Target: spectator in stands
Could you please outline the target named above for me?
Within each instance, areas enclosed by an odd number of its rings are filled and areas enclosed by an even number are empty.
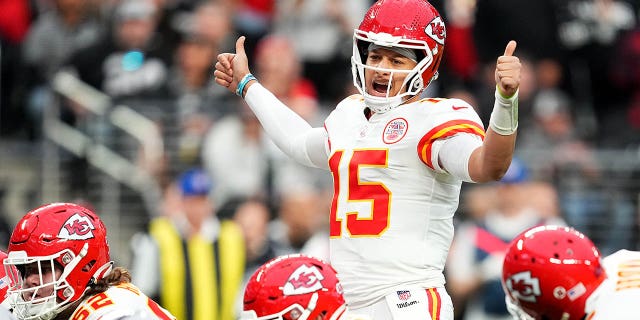
[[[263,38],[258,44],[256,51],[256,58],[255,63],[256,75],[261,77],[263,85],[270,90],[275,95],[284,102],[290,104],[294,95],[298,93],[306,93],[308,97],[317,105],[317,96],[315,86],[311,81],[303,76],[303,66],[292,42],[284,36],[275,34],[270,34]]]
[[[222,52],[234,47],[236,35],[234,27],[233,14],[231,10],[230,5],[221,0],[215,1],[200,1],[195,7],[193,14],[193,19],[192,23],[193,31],[201,35]]]
[[[82,0],[56,0],[50,10],[45,12],[34,21],[30,29],[23,47],[23,58],[26,70],[25,77],[29,115],[34,124],[33,133],[39,137],[43,109],[48,105],[53,102],[50,89],[50,81],[64,63],[77,51],[96,44],[104,34],[103,27],[96,14],[95,3]]]
[[[235,102],[235,98],[214,84],[210,76],[212,69],[211,61],[215,58],[218,52],[214,44],[194,30],[184,32],[182,38],[177,47],[173,66],[170,71],[168,85],[170,97],[175,100],[175,108],[171,110],[163,110],[169,119],[165,127],[171,126],[176,128],[179,132],[166,132],[167,142],[174,150],[170,154],[177,154],[170,164],[174,170],[181,169],[200,164],[201,143],[216,118],[221,117],[225,109],[229,109],[235,106],[226,107],[224,106]],[[178,140],[175,144],[170,142]],[[170,133],[173,137],[167,137]]]
[[[497,0],[486,0],[484,1],[474,1],[476,5],[475,10],[473,34],[474,42],[477,46],[480,63],[485,64],[492,64],[495,55],[501,51],[503,44],[511,39],[518,39],[520,52],[528,52],[533,61],[543,58],[552,57],[558,57],[560,54],[557,37],[557,31],[558,25],[555,18],[555,4],[553,0],[542,0],[534,2],[526,0],[505,1]],[[532,25],[536,25],[536,32],[532,32],[527,28]]]
[[[107,35],[94,45],[76,52],[68,61],[68,68],[76,73],[81,80],[112,97],[116,99],[150,96],[156,97],[164,94],[167,77],[167,67],[170,62],[170,52],[166,52],[162,46],[156,33],[156,7],[147,0],[123,0],[115,9],[112,24],[112,33]]]
[[[501,267],[506,247],[510,240],[520,232],[530,227],[549,223],[565,224],[558,216],[551,216],[546,212],[540,212],[528,199],[538,197],[533,194],[541,188],[530,188],[529,173],[523,162],[519,158],[514,158],[507,172],[501,181],[495,186],[495,196],[488,199],[475,197],[465,199],[484,202],[492,201],[493,208],[480,207],[473,202],[464,206],[476,209],[472,218],[458,226],[446,267],[448,285],[455,302],[466,304],[465,319],[476,320],[511,320],[505,304],[500,281]]]
[[[32,11],[29,4],[27,1],[2,1],[0,4],[0,38],[7,41],[7,42],[17,44],[22,43],[30,27],[31,21],[30,22]]]
[[[256,49],[256,73],[264,87],[270,90],[294,112],[313,125],[321,126],[327,115],[320,106],[315,86],[311,81],[303,76],[301,61],[291,41],[286,37],[274,34],[269,34],[260,41]],[[274,150],[274,190],[274,197],[278,197],[280,193],[297,186],[304,188],[315,186],[322,188],[332,188],[332,183],[327,175],[322,170],[301,165],[277,150]]]
[[[21,49],[23,44],[24,39],[32,22],[32,10],[27,0],[21,1],[0,1],[0,47],[2,51],[0,55],[0,96],[0,132],[0,136],[19,133],[24,129],[29,129],[34,125],[23,120],[25,116],[23,100],[24,82],[24,71],[22,67]]]
[[[303,64],[304,75],[316,85],[321,102],[327,101],[332,103],[336,100],[341,100],[345,85],[348,81],[351,75],[344,70],[350,70],[348,58],[352,51],[352,34],[354,29],[360,23],[359,19],[363,16],[371,2],[367,0],[353,0],[349,1],[331,0],[309,0],[305,1],[288,0],[276,2],[276,12],[273,32],[285,35],[290,39]]]
[[[637,148],[640,146],[640,45],[640,23],[636,23],[636,27],[631,31],[624,35],[616,44],[616,48],[614,56],[611,60],[611,78],[614,85],[620,93],[622,109],[621,116],[616,123],[622,123],[630,125],[619,125],[620,134],[609,138],[612,140],[618,140],[616,144],[625,147],[631,145]],[[612,141],[607,145],[612,145],[616,142]]]
[[[272,237],[280,246],[285,247],[288,253],[300,253],[316,257],[329,262],[329,237],[328,226],[329,220],[326,212],[329,211],[330,196],[322,191],[312,189],[308,186],[306,187],[296,186],[280,193],[279,207],[276,218],[272,223],[270,231]]]
[[[82,0],[55,0],[52,9],[44,13],[36,19],[30,29],[24,44],[24,61],[33,69],[33,73],[41,77],[40,82],[49,80],[68,59],[72,55],[79,50],[95,44],[103,35],[104,29],[95,13],[98,9],[92,6],[96,3]]]
[[[220,182],[214,193],[216,202],[222,205],[236,197],[265,197],[271,206],[276,205],[280,193],[285,189],[297,186],[305,187],[309,185],[331,185],[324,173],[319,169],[302,166],[283,154],[264,133],[260,123],[244,102],[236,101],[242,104],[239,113],[230,114],[217,121],[205,138],[202,156],[202,161],[214,179]],[[316,124],[321,126],[321,117],[313,84],[302,78],[300,61],[289,39],[274,35],[269,35],[260,42],[256,54],[256,70],[258,75],[265,75],[265,86],[273,88],[278,96],[289,102],[293,102],[291,107],[302,116]]]
[[[259,198],[250,198],[238,204],[233,214],[233,220],[239,225],[243,232],[246,248],[246,268],[245,276],[250,276],[259,266],[282,253],[282,249],[278,248],[277,244],[269,238],[269,224],[271,220],[271,213],[267,203]]]
[[[247,35],[247,53],[250,61],[253,61],[255,49],[258,42],[272,30],[276,7],[276,0],[244,0],[235,6],[234,10],[235,14],[234,18],[235,26],[239,34]],[[229,3],[236,3],[232,0],[225,0]]]
[[[558,31],[559,47],[565,50],[565,55],[570,62],[567,66],[569,74],[573,75],[570,79],[577,105],[577,112],[593,112],[597,123],[597,133],[593,136],[597,144],[606,147],[622,147],[629,130],[627,126],[620,125],[627,117],[623,103],[627,96],[617,88],[614,81],[609,77],[615,57],[615,48],[621,37],[634,28],[638,23],[636,17],[637,1],[623,0],[568,0],[566,1],[557,1],[556,15],[558,23]]]
[[[478,55],[476,45],[473,38],[473,32],[475,21],[476,1],[444,0],[443,9],[439,11],[444,13],[447,24],[447,48],[445,55],[448,63],[443,65],[442,76],[444,82],[450,82],[459,84],[464,83],[468,84],[475,80],[479,66]]]
[[[224,206],[226,202],[239,197],[244,197],[248,198],[256,196],[270,198],[273,188],[272,184],[273,164],[273,153],[276,148],[264,133],[258,120],[246,105],[242,105],[240,114],[231,114],[219,119],[207,134],[203,143],[202,162],[210,176],[217,182],[217,186],[213,192],[213,198],[218,205]]]
[[[256,197],[241,201],[236,205],[232,216],[234,221],[239,225],[243,232],[246,246],[246,263],[242,288],[246,287],[246,284],[251,276],[261,265],[274,258],[284,253],[287,253],[283,247],[269,237],[270,231],[271,211],[266,201]],[[243,292],[240,291],[236,300],[236,312],[240,313],[242,310]]]
[[[111,32],[107,33],[93,45],[77,51],[69,58],[62,70],[74,74],[83,82],[109,96],[114,104],[124,103],[128,99],[167,97],[166,91],[167,68],[169,61],[166,51],[156,32],[156,6],[148,0],[123,0],[115,7],[111,23]],[[85,107],[74,101],[68,99],[62,101],[63,120],[94,137],[97,130],[104,130],[98,133],[106,137],[107,142],[115,144],[110,126],[102,124],[98,126]],[[86,179],[79,178],[71,184],[74,192],[84,196],[88,188],[84,184]],[[74,169],[88,167],[87,160],[74,158],[70,163]],[[77,174],[73,176],[81,178],[82,174]]]
[[[572,107],[570,97],[559,90],[552,89],[543,91],[536,94],[533,103],[533,110],[534,122],[527,132],[527,134],[522,136],[521,147],[528,150],[538,150],[543,149],[554,150],[554,152],[563,152],[563,149],[568,149],[570,145],[581,145],[570,149],[589,149],[588,145],[579,136],[573,121]],[[573,155],[579,158],[585,158],[585,161],[592,157],[585,157],[584,151]]]
[[[156,218],[150,222],[148,234],[134,236],[132,246],[134,251],[132,273],[135,281],[142,291],[159,300],[162,305],[179,319],[189,320],[222,319],[228,320],[235,319],[235,300],[239,291],[245,268],[245,247],[241,229],[234,222],[227,220],[219,220],[214,213],[214,203],[208,198],[214,183],[204,170],[193,169],[183,173],[176,182],[180,192],[180,212]]]

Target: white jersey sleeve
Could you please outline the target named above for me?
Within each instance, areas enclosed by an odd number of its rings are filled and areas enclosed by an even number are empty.
[[[104,292],[96,294],[84,300],[76,309],[69,320],[117,320],[134,319],[138,320],[142,319],[147,320],[173,320],[177,319],[167,311],[145,295],[136,287],[129,283],[126,283],[111,287]]]
[[[13,320],[17,319],[10,313],[9,309],[8,309],[1,305],[0,306],[0,319]]]
[[[468,164],[471,154],[474,150],[482,145],[485,134],[481,120],[471,105],[464,101],[459,99],[443,99],[437,100],[433,99],[436,104],[435,108],[439,110],[434,116],[434,123],[425,136],[428,137],[431,148],[430,162],[433,169],[439,172],[446,172],[458,178],[463,181],[472,182],[468,170]]]
[[[326,131],[321,128],[312,128],[310,124],[275,97],[271,92],[258,83],[256,83],[249,88],[246,95],[245,100],[257,117],[262,125],[265,131],[277,146],[286,154],[298,162],[304,165],[321,168],[327,168],[327,136]]]
[[[633,320],[638,319],[637,305],[640,300],[640,252],[636,251],[622,250],[608,256],[603,261],[603,265],[607,273],[608,278],[588,300],[586,306],[587,311],[590,315],[587,319],[594,320],[608,320],[612,319],[621,320]]]

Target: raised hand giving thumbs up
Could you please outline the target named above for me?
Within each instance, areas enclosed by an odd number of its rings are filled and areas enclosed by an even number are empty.
[[[500,94],[506,98],[513,96],[516,92],[520,83],[521,64],[518,57],[513,55],[517,45],[515,41],[511,40],[506,47],[503,55],[497,58],[497,62],[495,72],[495,81]]]
[[[226,88],[230,91],[240,96],[244,96],[244,94],[250,85],[250,82],[257,80],[251,73],[248,66],[248,59],[244,47],[245,37],[241,35],[236,42],[236,53],[222,53],[218,55],[214,74],[216,83]]]

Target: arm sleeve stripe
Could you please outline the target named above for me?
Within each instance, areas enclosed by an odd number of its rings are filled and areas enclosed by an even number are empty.
[[[435,140],[452,136],[458,133],[468,133],[478,135],[483,141],[485,136],[485,131],[478,123],[467,120],[452,120],[435,127],[425,134],[420,141],[417,148],[420,158],[426,165],[432,169],[435,169],[432,160],[431,154],[432,148],[432,144]]]

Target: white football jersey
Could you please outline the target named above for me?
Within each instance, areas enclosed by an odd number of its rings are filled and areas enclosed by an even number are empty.
[[[638,319],[637,305],[640,301],[640,252],[636,251],[621,250],[603,259],[603,266],[607,273],[608,278],[589,299],[586,304],[586,308],[590,315],[585,319],[594,320],[608,320],[612,319],[621,320],[633,320]]]
[[[132,284],[128,283],[124,283],[116,286],[112,286],[104,292],[96,294],[84,300],[82,304],[78,306],[70,318],[70,320],[175,320],[175,317],[148,297]]]
[[[354,95],[342,101],[324,122],[328,134],[330,151],[329,165],[334,181],[334,197],[331,209],[330,227],[331,239],[331,261],[337,272],[344,289],[345,298],[352,309],[372,304],[402,285],[416,285],[428,288],[444,286],[443,270],[454,232],[452,219],[458,205],[462,181],[440,168],[438,161],[439,144],[433,142],[460,134],[469,134],[483,138],[485,133],[482,123],[474,109],[464,101],[456,99],[426,99],[403,105],[382,114],[373,114],[368,121],[364,114],[365,106],[361,95]]]

